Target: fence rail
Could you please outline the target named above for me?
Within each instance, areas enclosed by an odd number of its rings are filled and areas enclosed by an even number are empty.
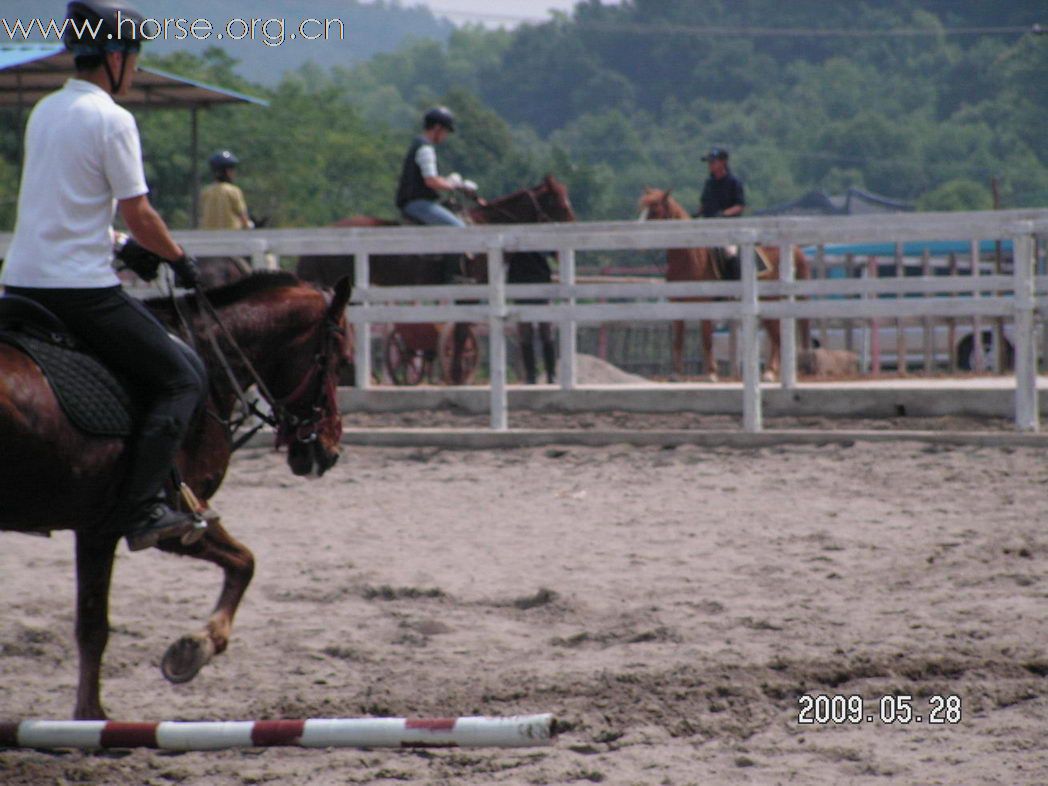
[[[560,325],[560,384],[567,390],[576,386],[575,357],[578,324],[617,321],[732,320],[741,326],[744,429],[761,430],[759,323],[761,319],[782,320],[782,384],[788,388],[796,383],[795,323],[796,319],[1013,318],[1015,329],[1015,423],[1020,431],[1038,430],[1035,324],[1038,309],[1048,308],[1048,275],[1035,276],[1036,249],[1048,236],[1048,209],[961,213],[895,214],[886,216],[753,218],[725,220],[474,226],[464,229],[429,227],[261,230],[250,232],[175,232],[175,237],[189,252],[201,256],[251,256],[255,267],[266,267],[267,255],[353,255],[356,261],[353,300],[348,313],[356,328],[356,383],[367,388],[371,379],[371,324],[389,322],[417,323],[458,321],[488,322],[492,428],[508,428],[505,327],[514,322],[552,322]],[[970,241],[972,276],[927,276],[890,279],[794,280],[790,247],[839,243],[894,243],[943,240]],[[577,283],[576,252],[664,249],[739,245],[742,265],[742,281],[697,283]],[[487,253],[489,282],[479,286],[370,288],[369,258],[379,253]],[[517,251],[554,252],[559,258],[560,283],[507,285],[503,255]],[[1008,239],[1013,242],[1013,275],[979,275],[979,241]],[[758,281],[754,262],[756,245],[779,247],[784,264],[778,281]],[[717,298],[718,302],[675,302],[680,298]],[[0,257],[11,237],[0,234]],[[514,302],[536,299],[549,301],[540,305]]]

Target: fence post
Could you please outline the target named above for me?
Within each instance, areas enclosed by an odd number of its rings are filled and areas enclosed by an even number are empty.
[[[877,318],[871,318],[869,326],[870,375],[875,377],[880,375],[882,368],[881,346],[880,339],[880,324]],[[879,269],[877,257],[869,255],[866,262],[867,278],[872,281],[878,279]],[[864,300],[877,300],[878,294],[870,293],[865,296]]]
[[[922,317],[923,339],[923,371],[926,376],[931,376],[935,370],[935,338],[934,333],[936,320],[931,317]],[[930,278],[932,273],[930,249],[926,248],[922,254],[922,277]],[[925,293],[924,298],[930,297]]]
[[[1013,239],[1015,306],[1015,427],[1021,431],[1037,431],[1039,427],[1036,348],[1034,322],[1035,311],[1032,226],[1027,225],[1023,234],[1016,234]]]
[[[780,336],[781,340],[780,355],[780,366],[781,384],[784,389],[791,389],[797,386],[797,377],[796,320],[791,317],[780,321]],[[795,270],[793,252],[793,245],[783,244],[779,246],[780,274],[780,280],[792,283],[795,279]],[[787,303],[795,303],[795,297],[792,293],[785,297]]]
[[[905,330],[906,326],[904,318],[896,318],[895,322],[896,332],[896,371],[898,375],[905,375],[908,371],[908,347]],[[894,251],[895,271],[896,278],[903,279],[906,274],[903,242],[896,242]],[[895,299],[901,299],[904,295],[895,295]]]
[[[267,258],[268,244],[263,240],[252,240],[250,245],[251,251],[251,265],[254,270],[259,270],[274,269],[269,266]]]
[[[755,256],[755,238],[748,237],[741,245],[741,267],[743,291],[740,307],[741,315],[741,330],[743,365],[743,425],[746,432],[757,432],[762,430],[760,375],[759,308]],[[752,231],[746,234],[752,236]]]
[[[490,403],[491,429],[502,431],[508,430],[507,361],[505,327],[507,317],[506,294],[506,277],[502,244],[504,240],[500,234],[489,243],[487,251],[489,288],[489,353]]]
[[[364,390],[370,387],[372,363],[370,323],[366,320],[366,312],[369,306],[367,302],[363,302],[359,309],[354,309],[359,316],[354,322],[354,355],[355,385],[358,390]],[[357,253],[354,258],[354,297],[367,296],[369,289],[369,255],[365,253]]]
[[[561,322],[559,326],[560,359],[559,368],[560,383],[563,390],[574,390],[577,385],[577,325],[573,318]],[[565,248],[558,251],[559,265],[559,275],[560,283],[565,285],[574,286],[577,279],[575,250],[571,248]],[[568,308],[574,307],[577,299],[573,296],[567,299]]]

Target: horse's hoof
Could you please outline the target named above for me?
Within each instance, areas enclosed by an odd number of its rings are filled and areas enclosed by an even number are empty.
[[[777,377],[775,373],[770,371],[765,371],[762,376],[762,381],[767,382],[773,382],[777,381]]]
[[[710,383],[716,383],[720,380],[716,373],[711,373],[706,376],[706,381]]]
[[[202,667],[208,663],[215,653],[215,648],[210,638],[202,634],[189,634],[184,636],[170,646],[162,659],[161,670],[164,677],[171,683],[180,684],[192,680],[199,672]]]

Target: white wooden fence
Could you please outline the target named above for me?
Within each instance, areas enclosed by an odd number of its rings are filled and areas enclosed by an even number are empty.
[[[877,319],[915,317],[1008,318],[1015,320],[1015,426],[1022,431],[1038,430],[1037,355],[1034,331],[1036,312],[1048,306],[1048,276],[1035,276],[1035,243],[1048,237],[1048,209],[1037,210],[832,217],[787,217],[720,220],[475,226],[464,229],[438,227],[328,228],[242,232],[179,232],[175,237],[196,256],[249,255],[256,267],[265,267],[267,255],[355,255],[355,287],[349,314],[356,331],[356,383],[363,388],[371,382],[370,327],[374,323],[488,322],[491,428],[508,428],[506,326],[516,322],[552,322],[560,325],[560,385],[575,388],[576,325],[611,321],[736,320],[741,324],[743,371],[743,426],[748,432],[762,429],[759,354],[759,320],[776,318],[782,322],[782,385],[796,385],[795,321],[799,318]],[[965,240],[977,257],[978,240],[1012,240],[1015,272],[1011,275],[981,275],[975,263],[970,276],[794,281],[791,247],[843,243]],[[742,278],[740,282],[577,284],[575,258],[578,251],[620,251],[734,245],[741,248]],[[368,287],[369,258],[379,253],[487,253],[489,281],[486,285],[433,287]],[[561,279],[555,284],[506,285],[503,255],[517,251],[557,252]],[[779,281],[757,282],[754,246],[777,246],[784,261]],[[669,302],[684,297],[718,298],[717,302]],[[543,305],[514,303],[522,298],[547,300]],[[0,256],[10,239],[0,235]],[[452,300],[477,302],[469,305],[452,304]]]

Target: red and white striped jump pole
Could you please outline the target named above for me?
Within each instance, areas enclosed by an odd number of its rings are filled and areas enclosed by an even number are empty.
[[[182,751],[202,751],[249,747],[293,746],[311,748],[522,747],[548,746],[555,735],[555,722],[551,713],[496,718],[472,717],[425,719],[384,718],[283,720],[228,722],[182,722],[132,723],[108,721],[24,721],[16,723],[0,723],[0,748],[56,749],[61,748],[151,748]]]

